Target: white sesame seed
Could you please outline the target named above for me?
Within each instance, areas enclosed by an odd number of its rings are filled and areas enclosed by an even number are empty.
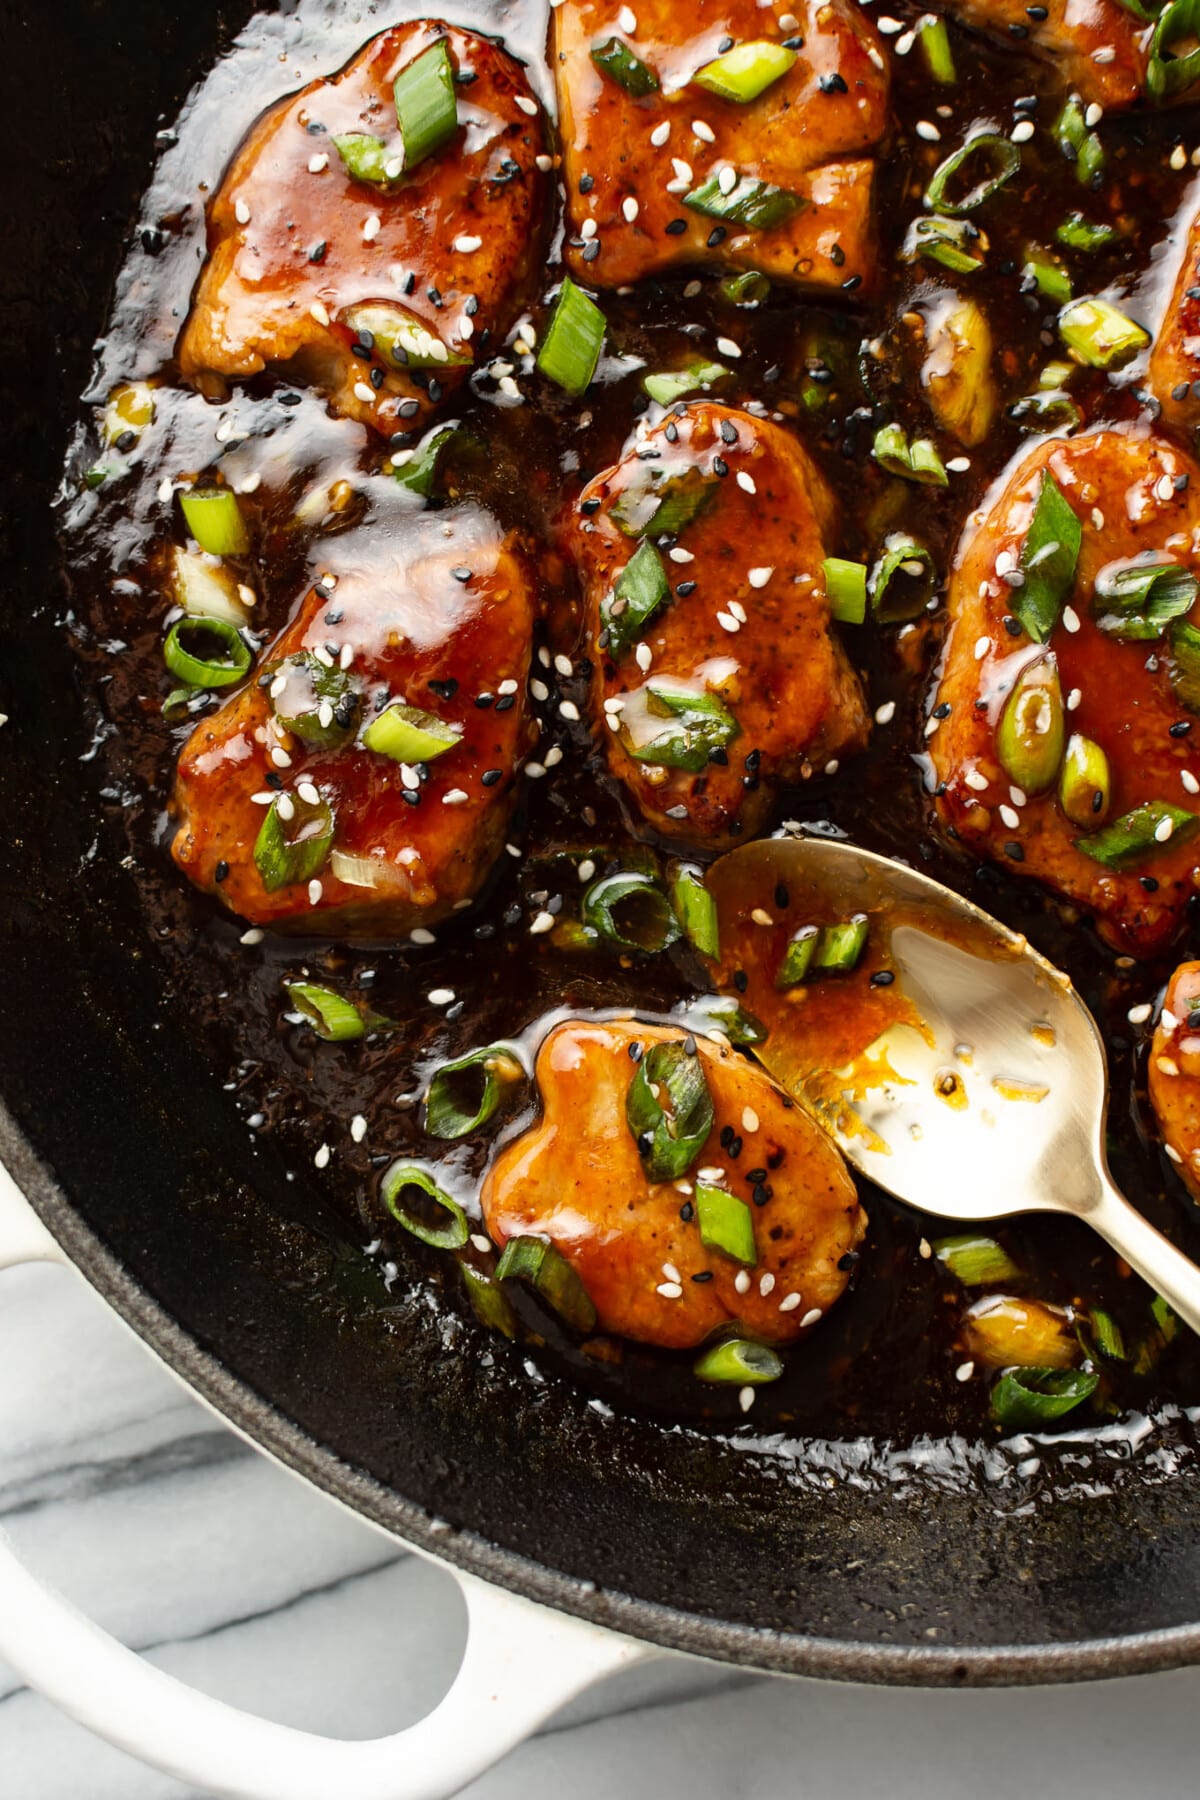
[[[1183,1159],[1179,1152],[1169,1142],[1164,1142],[1163,1147],[1168,1158],[1178,1164],[1182,1163]]]
[[[894,47],[896,54],[900,56],[907,56],[912,49],[916,34],[910,29],[897,38]]]
[[[762,907],[754,907],[750,915],[753,922],[765,927],[771,927],[775,922],[772,914]]]
[[[276,794],[269,790],[257,792],[250,797],[252,804],[270,806],[276,800]]]
[[[894,702],[889,701],[882,704],[875,712],[875,720],[880,726],[889,724],[894,717],[896,708]]]
[[[965,784],[974,791],[979,792],[986,791],[990,784],[987,778],[977,769],[969,769],[964,776]]]
[[[759,1282],[759,1292],[762,1297],[768,1297],[773,1290],[775,1285],[775,1278],[774,1274],[768,1271],[763,1273]]]
[[[505,696],[517,693],[519,684],[514,678],[506,678],[499,683],[496,691],[501,696]]]
[[[338,660],[339,667],[344,673],[352,666],[354,659],[354,647],[349,643],[344,643],[341,648]]]
[[[682,1278],[678,1269],[672,1262],[665,1262],[662,1266],[662,1273],[665,1279],[676,1283],[681,1282]]]
[[[672,166],[676,179],[690,186],[693,180],[693,174],[692,165],[684,159],[672,157]]]
[[[733,634],[740,630],[740,623],[730,613],[723,611],[718,611],[716,615],[717,621],[726,632]]]
[[[578,706],[570,700],[563,700],[560,705],[560,716],[570,722],[578,722],[580,717]]]
[[[738,601],[734,600],[729,603],[728,610],[737,621],[741,624],[747,624],[748,618],[744,606]]]
[[[751,1386],[747,1385],[740,1388],[738,1394],[739,1406],[744,1413],[748,1412],[754,1404],[755,1398],[755,1389]]]
[[[309,307],[310,316],[320,325],[326,328],[330,323],[330,316],[324,304],[319,300],[314,300]]]
[[[731,164],[726,164],[721,167],[718,176],[718,184],[720,191],[723,195],[730,195],[737,185],[738,178],[736,169]]]
[[[1180,1022],[1174,1013],[1164,1006],[1160,1015],[1160,1021],[1164,1032],[1169,1034],[1177,1030]]]
[[[758,1114],[748,1106],[743,1109],[742,1120],[743,1131],[750,1135],[758,1131],[760,1123]]]
[[[455,991],[451,988],[436,988],[428,993],[428,999],[431,1004],[439,1006],[452,1004],[455,998]]]
[[[452,806],[465,804],[469,799],[468,793],[460,788],[454,788],[447,791],[442,797],[442,804]]]
[[[365,1138],[367,1131],[367,1121],[364,1115],[356,1114],[352,1119],[350,1125],[350,1133],[352,1140],[356,1143],[361,1143]]]
[[[653,654],[649,645],[644,642],[638,642],[635,648],[635,659],[640,669],[645,672],[650,669],[653,659]]]
[[[882,15],[876,21],[877,27],[882,34],[891,36],[899,33],[902,29],[902,22],[888,15]]]
[[[532,678],[529,685],[532,697],[539,702],[543,702],[548,698],[549,690],[546,684],[537,678]]]
[[[1172,1078],[1179,1075],[1179,1068],[1173,1059],[1165,1056],[1160,1056],[1155,1059],[1155,1065],[1161,1073]]]
[[[937,142],[941,140],[941,131],[930,121],[922,120],[917,123],[915,128],[917,136],[927,142]]]
[[[929,1260],[932,1256],[932,1246],[926,1238],[922,1237],[919,1242],[918,1247],[918,1254],[924,1260]]]
[[[745,492],[751,495],[756,494],[757,490],[754,480],[746,471],[739,470],[736,477],[737,485]]]
[[[715,140],[715,134],[710,126],[702,119],[696,119],[691,122],[694,135],[703,142],[712,144]]]
[[[593,859],[586,858],[578,864],[577,874],[578,880],[583,884],[590,882],[595,873],[596,865]]]
[[[1157,499],[1164,502],[1170,500],[1174,493],[1174,484],[1171,475],[1165,474],[1155,483],[1154,492]]]
[[[329,164],[329,158],[327,154],[317,153],[310,158],[308,164],[308,171],[313,174],[318,174],[325,171]]]
[[[409,936],[412,943],[422,946],[432,945],[436,941],[435,934],[431,931],[424,927],[416,927],[411,930]]]
[[[1185,146],[1181,143],[1174,147],[1169,158],[1169,165],[1173,171],[1182,171],[1187,165],[1188,158]]]
[[[1068,711],[1075,711],[1081,703],[1082,697],[1082,691],[1078,688],[1072,688],[1068,694],[1066,704]]]
[[[1035,127],[1032,121],[1025,119],[1015,125],[1010,135],[1012,141],[1019,144],[1029,141],[1034,135]]]
[[[622,214],[626,222],[632,223],[637,219],[639,210],[638,201],[632,196],[627,196],[622,203]]]
[[[527,96],[517,95],[515,99],[516,104],[523,113],[531,117],[536,116],[538,109],[537,102]]]
[[[749,1291],[751,1284],[750,1274],[744,1269],[738,1271],[734,1281],[735,1289],[738,1294],[743,1295]]]
[[[546,910],[542,910],[535,917],[530,925],[530,935],[540,935],[551,931],[555,924],[555,916]]]
[[[363,222],[362,235],[365,241],[373,241],[378,235],[381,228],[381,221],[378,215],[372,214]]]
[[[1180,775],[1181,783],[1188,793],[1194,795],[1200,792],[1200,783],[1190,770],[1182,769]]]
[[[545,777],[546,769],[544,764],[534,761],[530,761],[525,764],[524,773],[530,779],[537,780]]]
[[[616,714],[624,709],[625,701],[623,696],[610,696],[603,701],[603,708],[606,713]]]
[[[998,809],[1001,820],[1008,829],[1013,830],[1017,829],[1020,824],[1019,816],[1015,810],[1006,804],[1002,804]]]
[[[356,382],[353,389],[354,397],[365,404],[374,404],[378,397],[376,393],[368,384],[361,382]]]
[[[629,34],[636,34],[638,27],[638,22],[636,16],[628,5],[623,5],[618,14],[618,24],[621,30]]]
[[[749,569],[748,580],[750,586],[755,589],[761,589],[766,586],[774,572],[774,566],[760,566]]]
[[[969,1360],[955,1367],[955,1379],[961,1383],[968,1381],[973,1375],[975,1366],[973,1361]]]
[[[948,460],[945,466],[950,473],[964,473],[970,470],[971,462],[969,457],[959,455]]]
[[[794,1292],[786,1296],[779,1304],[779,1313],[787,1313],[793,1311],[801,1305],[802,1297],[800,1293]]]
[[[1092,53],[1092,60],[1099,65],[1106,65],[1115,61],[1116,55],[1115,46],[1104,46]]]
[[[247,203],[240,198],[235,204],[235,217],[238,223],[242,225],[249,224],[251,217],[251,212]]]
[[[679,546],[673,546],[668,553],[669,559],[678,564],[687,564],[694,561],[694,554]]]
[[[514,379],[507,375],[501,377],[498,383],[499,391],[510,398],[520,398],[520,391]]]
[[[741,357],[742,353],[741,347],[733,340],[727,337],[718,337],[716,347],[719,353],[725,356],[736,359]]]
[[[985,635],[979,637],[976,641],[974,648],[974,657],[976,661],[982,661],[990,648],[990,639]]]
[[[274,746],[270,753],[272,762],[279,768],[286,768],[291,767],[292,759],[288,753],[278,746]]]
[[[1027,803],[1027,796],[1024,790],[1015,785],[1010,785],[1009,790],[1010,800],[1015,807],[1021,807]]]
[[[800,1322],[801,1328],[805,1329],[817,1324],[823,1315],[822,1309],[818,1308],[814,1308],[806,1312]]]
[[[1130,1008],[1127,1013],[1127,1019],[1129,1023],[1136,1025],[1144,1023],[1150,1018],[1152,1011],[1151,1003],[1140,1003]]]
[[[1080,618],[1072,606],[1068,605],[1063,608],[1062,622],[1065,629],[1072,634],[1077,633],[1080,629]]]
[[[476,235],[465,234],[455,237],[452,248],[459,254],[472,254],[482,247],[482,238]]]
[[[239,941],[243,945],[252,947],[262,942],[266,933],[260,928],[253,927],[242,933]]]
[[[323,884],[319,878],[313,878],[308,885],[308,897],[311,907],[319,905],[323,895]]]
[[[1102,107],[1096,103],[1092,103],[1087,108],[1084,115],[1085,125],[1090,129],[1098,125],[1104,116]]]
[[[650,135],[650,142],[656,148],[665,146],[670,136],[671,125],[669,120],[664,120],[654,128]]]
[[[553,159],[550,155],[544,154],[540,154],[535,157],[535,165],[539,172],[545,173],[550,171],[553,166]]]
[[[331,1152],[327,1143],[322,1143],[314,1155],[314,1164],[319,1169],[323,1169],[329,1165]]]
[[[543,759],[544,766],[548,769],[557,766],[562,759],[563,753],[560,746],[552,745],[545,753]]]
[[[791,13],[786,13],[779,16],[778,23],[780,31],[786,36],[794,34],[799,28],[799,20],[797,16]]]
[[[1166,842],[1172,836],[1174,829],[1174,820],[1168,816],[1160,820],[1155,828],[1154,835],[1156,842]]]
[[[661,1297],[671,1300],[676,1300],[682,1297],[682,1286],[676,1281],[666,1281],[657,1286],[656,1291]]]

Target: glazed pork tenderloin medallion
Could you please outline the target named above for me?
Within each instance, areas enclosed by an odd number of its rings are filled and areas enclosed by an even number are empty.
[[[677,1031],[627,1020],[603,1023],[575,1020],[556,1026],[539,1050],[535,1072],[542,1104],[541,1119],[504,1148],[486,1176],[480,1200],[488,1230],[502,1248],[514,1239],[547,1240],[579,1279],[600,1330],[673,1350],[693,1348],[715,1333],[740,1327],[761,1343],[783,1345],[806,1337],[845,1291],[867,1220],[841,1156],[823,1132],[773,1084],[760,1067],[733,1049]]]
[[[1173,24],[1166,20],[1162,31],[1157,30],[1154,9],[1123,5],[1123,0],[1049,0],[1032,11],[1023,0],[940,0],[938,10],[1005,43],[1015,52],[1051,66],[1061,82],[1064,100],[1072,93],[1084,107],[1095,105],[1107,112],[1123,112],[1144,98],[1155,104],[1175,104],[1195,97],[1197,70],[1188,56],[1186,34],[1178,37],[1179,55],[1172,54]]]
[[[1174,225],[1181,238],[1175,277],[1159,329],[1155,336],[1148,363],[1147,385],[1160,406],[1162,422],[1188,433],[1200,425],[1200,207]]]
[[[324,393],[334,411],[387,434],[415,428],[502,339],[543,270],[550,161],[544,120],[518,62],[487,37],[420,20],[388,31],[370,41],[337,76],[315,82],[263,114],[235,156],[209,209],[209,252],[179,346],[180,372],[207,393],[223,395],[227,384],[270,369]]]
[[[1194,1198],[1200,1201],[1200,962],[1188,961],[1176,968],[1167,986],[1153,1036],[1147,1068],[1149,1098],[1161,1132],[1166,1153]]]
[[[865,744],[869,725],[862,690],[833,623],[822,568],[833,520],[832,496],[804,450],[787,432],[750,414],[699,401],[674,412],[650,430],[622,460],[590,483],[571,512],[566,534],[582,585],[594,725],[602,737],[611,774],[622,783],[647,822],[667,836],[720,845],[754,833],[767,817],[777,786],[829,767]]]
[[[173,798],[175,862],[194,883],[252,924],[295,933],[393,936],[436,922],[475,897],[500,851],[515,802],[515,775],[534,738],[526,691],[537,595],[523,550],[485,512],[469,506],[413,518],[397,551],[384,534],[367,532],[338,543],[336,583],[326,575],[306,592],[290,624],[268,645],[247,685],[197,726],[179,756]]]
[[[886,62],[872,24],[849,0],[798,0],[794,12],[766,10],[754,0],[648,0],[631,10],[605,0],[567,0],[552,13],[552,50],[560,116],[567,209],[565,259],[570,273],[595,286],[616,288],[690,264],[753,270],[803,288],[853,296],[869,288],[877,271],[873,211],[874,157],[889,126],[889,86]]]
[[[1195,606],[1200,568],[1200,468],[1185,452],[1144,426],[1094,429],[1068,440],[1045,440],[1026,452],[1001,476],[968,524],[955,555],[948,596],[949,632],[928,708],[937,815],[946,831],[970,853],[988,855],[1013,873],[1035,878],[1094,917],[1105,940],[1136,957],[1159,954],[1176,938],[1200,878],[1200,615]]]

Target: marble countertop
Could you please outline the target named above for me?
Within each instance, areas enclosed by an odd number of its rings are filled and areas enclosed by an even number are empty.
[[[397,1547],[256,1455],[184,1394],[71,1271],[35,1266],[0,1277],[0,1518],[32,1565],[125,1642],[213,1694],[286,1722],[344,1737],[383,1735],[421,1716],[448,1686],[463,1642],[462,1606],[451,1578]],[[969,1767],[1009,1745],[1041,1800],[1090,1800],[1134,1788],[1148,1800],[1192,1800],[1197,1791],[1193,1716],[1200,1707],[1200,1669],[1063,1690],[958,1694],[871,1690],[777,1680],[666,1657],[586,1695],[468,1792],[474,1800],[598,1800],[650,1795],[691,1800],[842,1800],[955,1800],[970,1788]],[[0,1663],[0,1794],[7,1800],[182,1800],[195,1791],[130,1762],[29,1692]]]

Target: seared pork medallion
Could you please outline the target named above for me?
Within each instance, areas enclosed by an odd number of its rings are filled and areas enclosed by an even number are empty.
[[[339,75],[312,84],[264,114],[238,152],[209,210],[209,254],[179,349],[181,372],[212,394],[269,366],[325,392],[336,411],[387,433],[413,426],[464,381],[477,359],[500,341],[541,272],[550,163],[542,117],[518,63],[489,39],[429,20],[387,31],[367,44]]]
[[[757,1343],[786,1344],[806,1336],[844,1292],[866,1228],[866,1217],[841,1157],[817,1126],[776,1088],[762,1070],[734,1050],[676,1031],[625,1021],[571,1022],[555,1027],[539,1051],[535,1073],[543,1109],[540,1121],[504,1149],[484,1180],[481,1204],[490,1233],[501,1248],[515,1240],[546,1240],[581,1281],[599,1329],[670,1349],[691,1349],[718,1331],[745,1330]]]
[[[1178,250],[1176,275],[1149,358],[1148,380],[1165,422],[1186,432],[1200,424],[1200,208],[1178,225],[1183,242]]]
[[[1020,54],[1044,61],[1062,88],[1074,90],[1083,103],[1112,111],[1124,110],[1146,96],[1158,101],[1189,98],[1200,73],[1196,68],[1174,69],[1170,58],[1171,39],[1186,32],[1156,30],[1157,7],[1124,4],[1122,0],[1050,0],[1031,9],[1020,0],[939,0],[939,9],[984,32],[993,34]],[[1154,52],[1157,43],[1164,52],[1161,60]]]
[[[1137,956],[1154,955],[1178,935],[1189,900],[1200,888],[1200,746],[1193,741],[1190,712],[1200,701],[1200,473],[1195,462],[1166,439],[1143,426],[1093,431],[1067,441],[1046,440],[1022,457],[986,500],[959,544],[948,596],[949,631],[928,714],[939,818],[959,844],[1002,861],[1012,872],[1036,877],[1094,915],[1107,941]]]
[[[646,0],[634,10],[606,0],[567,0],[554,11],[552,51],[559,103],[567,205],[565,261],[577,278],[610,288],[696,262],[756,271],[810,288],[856,294],[875,278],[874,158],[888,127],[888,73],[874,26],[849,0],[797,0],[797,12],[766,10],[754,0]]]
[[[486,514],[472,507],[440,518],[414,518],[397,553],[381,538],[365,539],[359,557],[338,556],[346,572],[314,583],[291,622],[263,651],[252,676],[232,699],[197,725],[180,756],[174,791],[174,860],[191,879],[245,919],[283,931],[400,934],[437,921],[475,896],[499,852],[514,801],[513,775],[532,742],[526,688],[535,606],[533,581],[522,551]],[[188,631],[203,640],[205,624],[193,620]]]
[[[1200,962],[1192,961],[1181,964],[1170,977],[1155,1027],[1148,1060],[1149,1095],[1168,1156],[1193,1196],[1200,1201]]]
[[[825,482],[797,440],[767,421],[709,402],[696,402],[662,420],[585,489],[570,517],[569,539],[584,589],[594,717],[612,773],[624,784],[645,819],[664,835],[717,844],[759,829],[779,787],[862,747],[868,730],[861,688],[832,620],[823,569],[833,525],[833,502]]]

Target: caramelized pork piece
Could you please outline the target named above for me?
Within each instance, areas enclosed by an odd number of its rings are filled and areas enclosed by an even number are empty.
[[[1154,24],[1139,18],[1119,0],[1048,0],[1032,13],[1023,0],[938,0],[938,8],[961,22],[1000,39],[1022,55],[1031,53],[1056,69],[1064,92],[1075,91],[1085,104],[1098,104],[1108,111],[1122,111],[1133,105],[1145,89]]]
[[[658,1045],[678,1060],[687,1056],[684,1033],[635,1023],[570,1021],[555,1028],[539,1051],[536,1067],[543,1118],[502,1151],[485,1180],[481,1200],[487,1227],[498,1244],[522,1235],[545,1235],[573,1265],[596,1308],[600,1329],[675,1350],[697,1345],[713,1331],[736,1322],[757,1339],[785,1344],[806,1335],[843,1292],[867,1223],[850,1176],[830,1141],[754,1064],[727,1047],[693,1039],[711,1104],[711,1128],[683,1176],[652,1180],[627,1119],[627,1095]],[[709,1244],[715,1212],[721,1234],[738,1253]]]
[[[1200,888],[1200,703],[1195,573],[1200,570],[1200,468],[1166,440],[1140,427],[1096,430],[1065,441],[1041,441],[1001,478],[968,525],[955,557],[948,599],[950,627],[930,712],[939,819],[972,854],[987,853],[1013,872],[1032,875],[1092,913],[1109,942],[1137,956],[1158,952],[1176,935],[1189,897]],[[1023,625],[1037,615],[1044,621],[1044,643]]]
[[[663,421],[616,465],[589,484],[572,514],[568,537],[583,585],[595,721],[602,726],[611,772],[625,784],[647,820],[664,834],[717,843],[755,832],[771,806],[773,788],[864,744],[867,727],[862,691],[833,626],[821,568],[833,512],[831,496],[806,453],[785,431],[744,413],[701,401]]]
[[[1200,1200],[1200,962],[1185,962],[1174,971],[1167,988],[1151,1046],[1148,1070],[1149,1096],[1170,1158],[1194,1197]]]
[[[1151,351],[1148,370],[1148,385],[1161,407],[1163,421],[1183,430],[1200,424],[1200,207],[1189,223],[1173,287]]]
[[[642,0],[633,26],[615,0],[566,0],[553,14],[553,55],[559,102],[567,200],[567,265],[581,280],[604,287],[633,283],[677,266],[705,262],[763,273],[810,288],[860,291],[874,274],[872,153],[888,127],[887,68],[872,26],[848,0],[807,0],[792,13],[765,10],[754,0]],[[694,79],[731,47],[757,70],[748,86],[775,72],[763,90],[747,102],[726,97]],[[742,45],[770,44],[769,53],[742,52]]]
[[[223,380],[249,377],[270,366],[325,390],[335,411],[388,433],[418,426],[423,416],[469,372],[473,359],[501,341],[542,265],[547,176],[536,165],[540,157],[549,169],[544,123],[518,64],[487,38],[424,20],[388,31],[371,41],[338,75],[312,84],[264,114],[238,152],[209,211],[209,254],[179,349],[181,372],[207,390],[223,391]],[[407,171],[393,87],[398,76],[444,44],[452,67],[459,127]]]
[[[525,692],[536,596],[524,558],[491,518],[472,507],[413,519],[400,549],[374,533],[356,566],[353,540],[340,540],[342,573],[332,589],[324,579],[307,593],[290,625],[266,648],[253,679],[193,732],[180,757],[173,802],[178,825],[172,848],[177,864],[196,884],[254,923],[295,932],[397,934],[438,920],[475,895],[499,852],[514,802],[514,772],[532,739]]]

